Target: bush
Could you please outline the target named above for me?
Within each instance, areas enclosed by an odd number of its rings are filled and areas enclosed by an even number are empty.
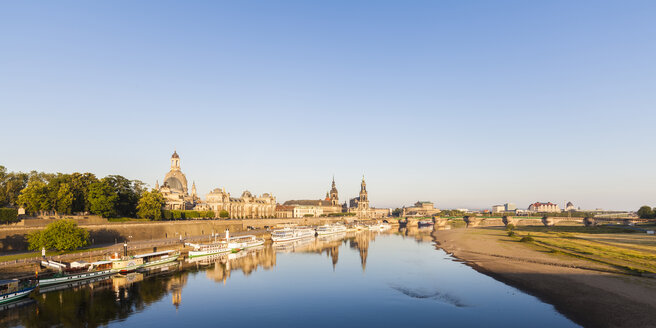
[[[219,213],[219,217],[222,218],[228,218],[230,217],[230,213],[229,212],[225,210],[221,210]]]
[[[17,209],[11,208],[0,208],[0,223],[10,223],[19,221],[18,218],[18,213]]]
[[[506,226],[506,230],[511,231],[515,229],[515,225],[511,223]]]
[[[208,218],[215,218],[215,212],[211,210],[207,210],[209,211],[201,211],[201,217]]]
[[[71,250],[86,246],[88,245],[89,233],[85,228],[79,228],[73,220],[61,219],[50,224],[43,230],[30,233],[27,238],[29,243],[29,249],[34,250],[39,250],[44,247],[47,249],[64,250]]]
[[[513,230],[509,230],[507,233],[508,236],[510,237],[514,237],[516,234]]]
[[[534,240],[534,239],[529,233],[528,235],[521,238],[520,241],[521,242],[533,242]]]

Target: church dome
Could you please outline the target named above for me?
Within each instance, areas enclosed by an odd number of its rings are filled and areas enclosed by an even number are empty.
[[[184,190],[182,182],[178,179],[174,177],[170,177],[163,182],[172,190],[180,192],[184,192]]]

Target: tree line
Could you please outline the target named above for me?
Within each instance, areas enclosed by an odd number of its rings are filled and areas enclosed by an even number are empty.
[[[637,212],[637,214],[640,218],[645,219],[656,219],[656,207],[652,208],[649,206],[645,205],[645,206],[640,207]]]
[[[146,184],[138,180],[131,180],[119,175],[110,175],[100,179],[92,173],[82,173],[76,172],[71,174],[53,173],[46,173],[33,171],[29,173],[17,172],[7,172],[5,167],[0,166],[0,207],[7,207],[14,208],[23,207],[28,214],[43,215],[53,213],[59,215],[82,214],[95,214],[106,218],[117,217],[135,217],[140,212],[145,217],[150,215],[153,207],[160,209],[164,202],[158,191],[147,192]],[[148,196],[140,207],[140,200],[146,195]]]

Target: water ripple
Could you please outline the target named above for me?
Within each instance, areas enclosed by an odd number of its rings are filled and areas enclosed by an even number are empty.
[[[463,303],[457,298],[447,293],[443,293],[439,291],[413,290],[412,289],[398,286],[392,286],[390,287],[410,297],[420,299],[430,299],[438,301],[461,308],[462,307],[468,307],[468,305]]]

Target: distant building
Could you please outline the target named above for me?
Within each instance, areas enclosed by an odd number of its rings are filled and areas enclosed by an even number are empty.
[[[308,217],[318,217],[322,215],[323,213],[323,208],[320,206],[316,206],[298,205],[293,207],[293,217],[297,218]]]
[[[343,212],[343,206],[339,204],[338,193],[335,182],[334,177],[333,178],[332,185],[330,191],[326,193],[325,199],[307,200],[290,200],[283,203],[283,205],[288,206],[311,206],[320,207],[322,214],[339,213]]]
[[[538,202],[531,204],[528,209],[529,211],[536,212],[558,213],[561,212],[561,211],[558,205],[550,202],[546,203]]]
[[[439,214],[441,211],[437,208],[435,208],[434,203],[429,201],[418,201],[411,207],[403,207],[401,216],[431,216]]]
[[[566,204],[565,211],[575,211],[576,209],[572,202],[569,202]]]
[[[505,205],[504,203],[505,211],[508,212],[516,211],[517,209],[516,205],[513,203],[506,203]]]
[[[230,218],[271,218],[276,216],[276,199],[268,193],[264,193],[258,197],[253,195],[248,191],[244,191],[240,198],[234,198],[230,196],[230,193],[221,188],[217,188],[206,195],[206,202],[210,209],[214,211],[218,216],[221,211],[225,210],[230,214]]]
[[[196,193],[195,182],[192,187],[192,194],[188,195],[188,186],[186,177],[184,173],[182,173],[180,166],[180,158],[175,150],[171,157],[171,164],[170,171],[165,176],[162,187],[160,187],[157,181],[155,188],[163,195],[165,202],[165,209],[174,210],[190,210],[200,201]]]
[[[363,219],[367,219],[372,218],[373,214],[372,209],[370,209],[369,204],[368,193],[366,187],[366,183],[363,175],[361,183],[361,190],[358,197],[350,199],[348,212],[355,213],[358,218]]]
[[[505,212],[506,207],[503,205],[493,205],[492,208],[492,212],[494,213],[498,213]]]
[[[275,214],[276,218],[293,218],[294,216],[294,206],[281,205],[277,205],[275,209]]]

